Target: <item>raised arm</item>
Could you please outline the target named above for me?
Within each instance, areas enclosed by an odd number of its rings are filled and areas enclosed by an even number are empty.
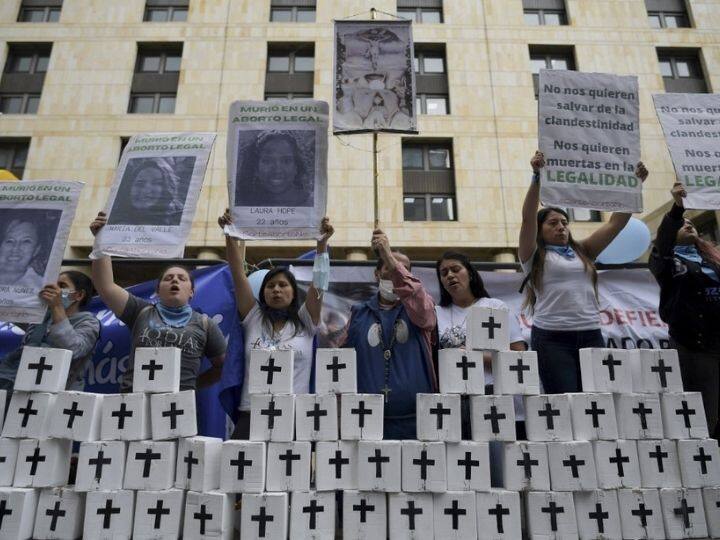
[[[539,194],[540,190],[539,176],[541,171],[545,164],[544,154],[537,150],[530,162],[533,172],[533,180],[530,185],[526,194],[522,209],[522,221],[519,238],[519,242],[518,255],[521,262],[527,262],[532,256],[536,248],[537,226],[537,214],[540,202]]]
[[[631,217],[631,213],[619,212],[614,212],[611,216],[609,220],[592,233],[589,237],[580,242],[585,252],[591,259],[595,259],[612,241],[626,225]],[[648,171],[642,162],[639,162],[636,167],[635,174],[643,183],[648,176]]]
[[[92,261],[92,279],[96,290],[101,299],[116,316],[120,317],[124,311],[129,297],[129,293],[121,287],[115,284],[111,258],[108,256],[103,256]],[[90,226],[91,233],[95,236],[107,222],[107,218],[105,212],[99,212],[97,216]]]
[[[658,229],[655,242],[658,253],[661,257],[666,257],[671,255],[675,246],[678,232],[682,227],[684,223],[684,210],[683,198],[687,196],[686,189],[682,183],[675,183],[671,191],[674,203],[670,210],[664,217]]]
[[[245,272],[245,245],[244,241],[239,241],[232,237],[226,234],[225,236],[226,246],[226,256],[230,269],[234,285],[237,308],[240,316],[244,319],[256,303],[251,286]],[[226,208],[225,214],[218,218],[218,223],[221,228],[231,224],[232,220],[229,212]]]
[[[305,302],[305,305],[315,325],[320,324],[320,319],[323,300],[323,290],[316,288],[314,281],[310,286],[308,292]],[[323,254],[327,253],[327,245],[329,238],[334,234],[334,229],[330,222],[328,217],[324,217],[321,223],[320,230],[320,236],[317,241],[316,252],[316,257],[324,256]]]

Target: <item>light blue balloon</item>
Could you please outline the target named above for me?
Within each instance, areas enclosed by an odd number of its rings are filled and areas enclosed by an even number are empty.
[[[262,284],[263,280],[269,271],[268,269],[261,269],[252,273],[248,276],[248,280],[250,284],[253,294],[256,300],[259,300],[260,289]]]
[[[633,262],[643,255],[650,245],[651,235],[647,226],[642,220],[632,217],[626,225],[615,238],[600,254],[597,258],[598,262],[606,264],[621,264]]]

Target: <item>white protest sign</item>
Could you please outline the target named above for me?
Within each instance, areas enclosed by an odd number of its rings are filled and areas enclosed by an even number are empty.
[[[97,258],[104,255],[131,257],[177,258],[183,256],[185,243],[190,230],[210,154],[215,138],[215,133],[188,133],[146,133],[133,136],[126,146],[117,169],[105,211],[108,216],[107,225],[97,234],[91,258]]]
[[[84,184],[80,182],[50,181],[0,182],[0,320],[21,323],[40,323],[48,308],[37,296],[45,284],[56,283],[69,234],[81,191]]]
[[[227,232],[232,236],[244,239],[308,239],[316,237],[321,220],[325,214],[327,198],[327,157],[328,103],[307,99],[269,101],[237,101],[231,104],[228,131],[227,160],[229,198],[233,222]]]
[[[687,190],[687,196],[683,202],[685,207],[691,209],[720,209],[720,94],[681,94],[671,93],[669,94],[653,95],[656,113],[661,124],[676,173],[678,182],[683,183]]]
[[[539,81],[539,148],[545,154],[546,165],[542,173],[540,194],[543,204],[547,205],[608,211],[642,212],[642,182],[633,174],[640,157],[638,77],[556,70],[541,70]]]

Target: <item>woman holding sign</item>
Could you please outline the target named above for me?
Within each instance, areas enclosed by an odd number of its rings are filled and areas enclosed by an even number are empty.
[[[335,231],[326,216],[322,221],[317,242],[315,267],[321,271],[314,271],[313,282],[308,290],[305,302],[300,306],[296,279],[287,267],[272,268],[264,278],[256,301],[244,268],[245,258],[244,243],[240,244],[233,238],[226,234],[226,255],[233,279],[238,312],[242,319],[245,341],[245,376],[241,394],[238,419],[232,439],[248,439],[250,426],[250,398],[247,387],[250,353],[251,349],[293,349],[294,355],[293,392],[298,393],[309,393],[313,357],[313,341],[319,325],[323,298],[323,290],[327,290],[329,275],[329,264],[327,252],[327,242]],[[233,222],[227,210],[218,220],[220,227],[224,228]]]
[[[539,372],[545,392],[549,394],[581,391],[581,381],[578,349],[592,347],[604,347],[605,343],[600,327],[599,307],[597,287],[597,273],[594,262],[596,258],[622,230],[632,216],[628,213],[613,212],[609,220],[582,241],[574,240],[569,230],[567,213],[564,209],[548,207],[539,210],[540,170],[545,164],[544,155],[538,151],[532,158],[533,179],[526,195],[522,211],[522,222],[519,240],[519,257],[525,276],[523,288],[527,285],[525,305],[533,316],[531,348],[537,352]],[[644,182],[649,173],[645,167],[640,161],[634,174]]]

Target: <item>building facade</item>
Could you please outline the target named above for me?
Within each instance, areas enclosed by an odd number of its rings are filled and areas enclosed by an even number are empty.
[[[393,243],[417,259],[433,259],[446,249],[459,249],[479,260],[514,261],[522,203],[529,180],[529,160],[537,145],[537,73],[542,67],[639,76],[642,158],[652,173],[644,188],[645,217],[655,223],[666,205],[675,175],[652,104],[652,94],[669,91],[712,92],[720,89],[720,2],[712,0],[218,0],[3,0],[0,4],[0,111],[0,165],[25,179],[67,179],[87,182],[70,239],[67,257],[85,257],[93,244],[87,225],[106,202],[122,147],[132,134],[151,131],[214,131],[218,134],[186,252],[187,257],[222,257],[223,239],[215,220],[227,205],[225,151],[228,108],[232,100],[289,97],[332,98],[333,19],[370,17],[370,7],[377,8],[377,18],[413,17],[420,131],[417,136],[378,135],[380,222]],[[333,258],[371,258],[369,243],[373,222],[373,165],[372,134],[330,136],[328,213],[336,225]],[[310,248],[309,242],[251,242],[248,248],[249,260],[294,256]],[[575,211],[572,225],[575,237],[582,237],[608,216],[586,211]],[[700,215],[705,230],[717,234],[715,214]]]

